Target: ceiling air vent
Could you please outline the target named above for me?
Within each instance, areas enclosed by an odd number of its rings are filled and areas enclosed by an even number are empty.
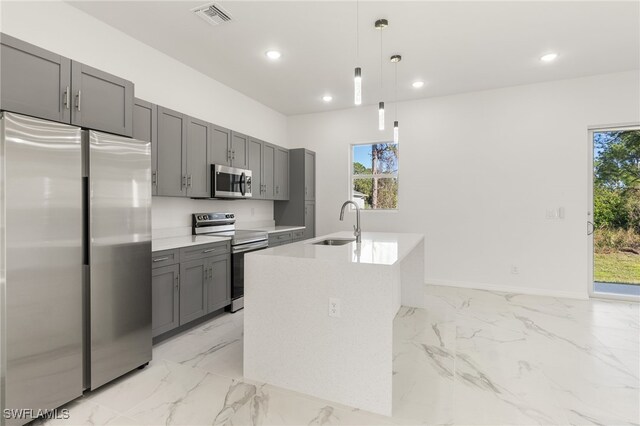
[[[219,6],[213,3],[211,3],[192,9],[194,13],[212,25],[216,26],[227,22],[231,21],[231,16]]]

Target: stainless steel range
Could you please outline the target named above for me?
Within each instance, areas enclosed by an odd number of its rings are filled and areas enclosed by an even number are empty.
[[[231,291],[232,301],[230,308],[231,312],[235,312],[243,308],[244,304],[244,258],[245,254],[255,251],[264,249],[268,247],[268,233],[264,231],[246,230],[237,230],[235,226],[235,215],[232,213],[196,213],[192,215],[192,235],[224,236],[231,237],[232,287]]]

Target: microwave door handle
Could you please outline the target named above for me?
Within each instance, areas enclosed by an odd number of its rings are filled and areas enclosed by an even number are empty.
[[[241,195],[244,196],[245,196],[246,190],[246,185],[245,172],[242,172],[241,174],[240,183],[240,187]]]

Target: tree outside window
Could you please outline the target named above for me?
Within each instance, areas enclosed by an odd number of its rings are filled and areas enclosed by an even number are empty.
[[[351,180],[352,184],[351,199],[358,204],[361,208],[375,210],[394,210],[398,208],[398,145],[394,143],[378,143],[374,144],[364,144],[352,145],[352,163]]]

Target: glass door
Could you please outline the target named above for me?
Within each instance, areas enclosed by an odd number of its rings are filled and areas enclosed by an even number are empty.
[[[590,131],[591,150],[590,163],[589,207],[587,221],[587,232],[589,236],[589,290],[591,296],[621,299],[640,299],[640,127],[603,128]]]

